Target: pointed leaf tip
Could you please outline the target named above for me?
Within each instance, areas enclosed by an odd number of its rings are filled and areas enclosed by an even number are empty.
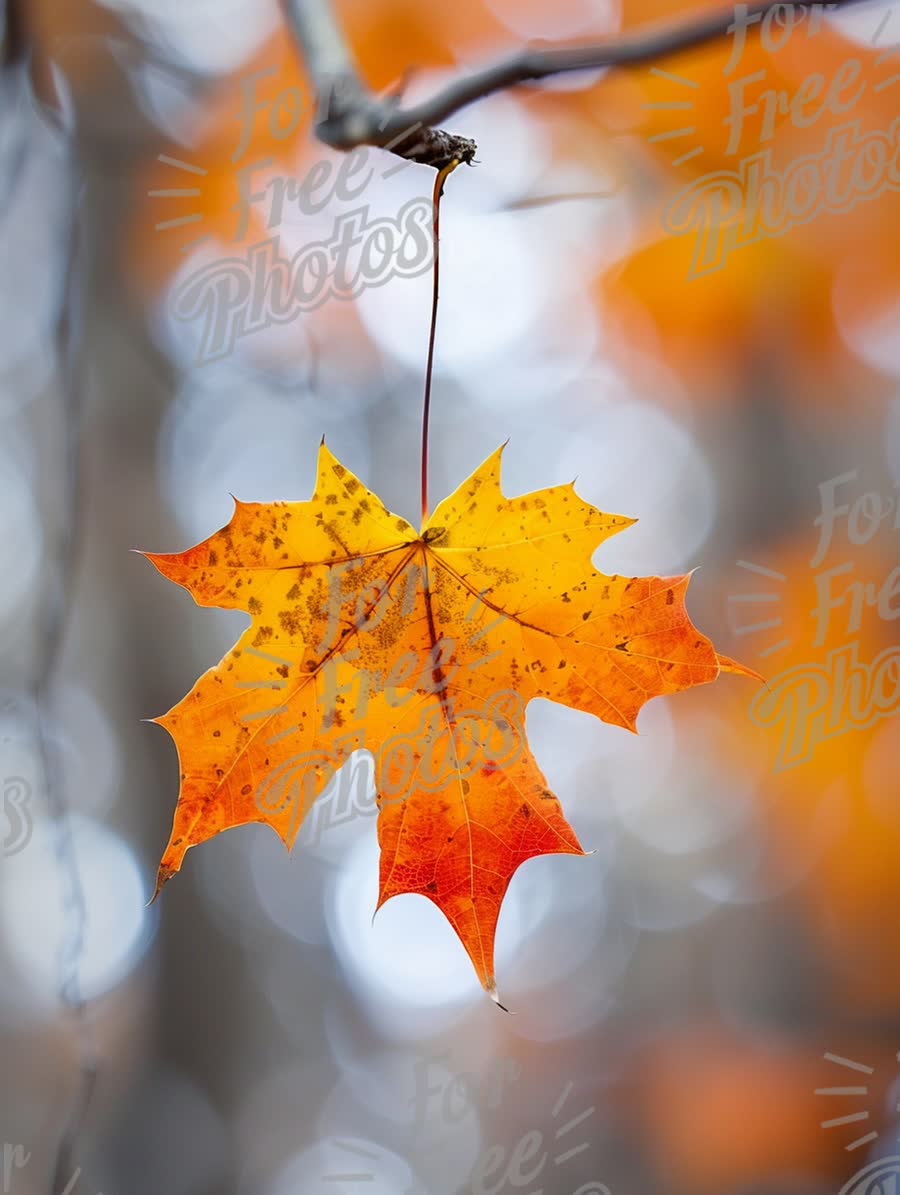
[[[494,1002],[501,1010],[510,1015],[516,1015],[500,1001],[495,981],[492,979],[485,989],[487,993]]]
[[[767,684],[766,678],[754,670],[724,655],[717,653],[717,660],[721,671],[733,673],[757,680],[763,684]]]
[[[319,484],[324,480],[329,480],[325,476],[325,471],[328,466],[333,466],[341,464],[326,444],[325,436],[323,435],[318,448],[316,466],[317,476],[315,497],[317,496]]]
[[[168,881],[176,872],[168,867],[160,866],[157,877],[155,890],[152,897],[145,907],[148,908],[154,904],[162,889]]]

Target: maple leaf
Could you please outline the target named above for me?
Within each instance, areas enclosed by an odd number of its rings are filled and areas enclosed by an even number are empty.
[[[419,893],[435,903],[455,929],[485,989],[496,998],[492,949],[500,907],[513,873],[527,860],[547,853],[585,854],[525,741],[525,708],[532,698],[548,698],[634,731],[637,713],[650,698],[714,680],[722,669],[757,675],[719,654],[690,621],[683,601],[690,576],[634,578],[602,575],[590,565],[594,549],[635,520],[602,513],[576,495],[573,483],[507,499],[500,490],[501,447],[435,510],[420,532],[392,512],[331,454],[322,440],[314,495],[309,502],[236,503],[229,525],[196,546],[176,555],[144,554],[164,576],[188,589],[198,604],[247,611],[252,621],[233,649],[159,722],[173,736],[180,756],[181,786],[171,836],[160,865],[156,891],[180,869],[186,850],[232,827],[257,821],[270,825],[290,848],[313,801],[354,750],[369,750],[374,758],[380,856],[379,906],[400,893]]]

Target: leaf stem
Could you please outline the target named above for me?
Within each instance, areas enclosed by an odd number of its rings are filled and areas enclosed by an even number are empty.
[[[421,454],[421,500],[423,529],[428,516],[428,466],[430,411],[435,339],[439,292],[439,222],[440,202],[445,182],[450,173],[460,164],[460,159],[454,158],[451,162],[437,172],[433,194],[433,245],[434,249],[432,306],[427,359],[423,408]]]

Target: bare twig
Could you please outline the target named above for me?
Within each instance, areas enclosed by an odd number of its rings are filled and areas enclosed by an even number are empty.
[[[82,507],[80,426],[84,397],[83,361],[80,354],[84,277],[86,265],[81,226],[82,196],[76,167],[73,163],[70,240],[57,331],[57,341],[66,433],[65,454],[65,523],[59,546],[59,571],[54,590],[46,601],[41,652],[38,659],[34,689],[38,710],[38,735],[49,809],[54,831],[56,855],[64,885],[67,926],[59,957],[59,991],[77,1033],[79,1057],[78,1083],[56,1153],[49,1195],[56,1195],[67,1186],[75,1169],[75,1155],[83,1125],[91,1103],[99,1072],[97,1045],[79,977],[88,919],[87,906],[72,832],[71,813],[65,791],[65,775],[48,733],[49,707],[62,652],[78,550]]]
[[[733,8],[587,45],[547,48],[527,48],[451,82],[429,99],[406,108],[372,94],[361,81],[359,72],[327,0],[283,0],[287,20],[300,46],[319,100],[315,129],[321,141],[345,151],[364,144],[389,149],[399,156],[443,168],[455,157],[471,163],[476,148],[473,142],[435,127],[472,102],[509,87],[571,72],[642,65],[691,49],[729,34],[736,18]],[[751,23],[774,9],[789,7],[777,0],[741,6],[744,21]],[[848,7],[862,0],[836,0],[829,8]]]
[[[316,130],[322,140],[336,148],[349,149],[359,145],[376,145],[390,150],[402,157],[442,169],[455,159],[471,163],[475,152],[475,142],[433,128],[435,120],[423,120],[404,111],[394,96],[376,97],[365,88],[327,0],[284,0],[285,12],[311,74],[317,97]]]

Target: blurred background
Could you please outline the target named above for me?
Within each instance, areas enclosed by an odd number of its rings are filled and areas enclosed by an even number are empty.
[[[235,641],[243,615],[201,609],[130,550],[181,551],[229,521],[233,502],[308,499],[319,438],[398,514],[418,519],[419,428],[431,285],[428,255],[361,288],[330,285],[301,311],[279,294],[274,252],[289,260],[346,228],[383,228],[432,194],[433,171],[373,149],[357,158],[352,186],[337,184],[342,158],[310,135],[315,98],[275,2],[255,0],[18,0],[6,6],[0,98],[0,1019],[0,1190],[18,1195],[408,1195],[506,1195],[822,1195],[860,1189],[864,1171],[900,1175],[900,799],[898,620],[900,616],[900,195],[884,146],[896,143],[900,13],[882,4],[751,32],[735,69],[730,39],[635,71],[571,76],[485,98],[446,123],[478,143],[478,165],[450,177],[442,209],[441,287],[432,418],[432,505],[505,440],[504,489],[509,495],[568,481],[600,509],[641,520],[595,555],[603,572],[665,574],[696,568],[687,605],[717,648],[763,673],[767,689],[733,676],[645,708],[638,737],[541,700],[528,709],[530,744],[589,856],[533,859],[515,875],[499,924],[496,974],[507,1017],[482,992],[460,945],[433,905],[410,895],[391,901],[374,920],[378,854],[369,771],[362,764],[323,800],[323,815],[290,855],[266,827],[241,827],[200,847],[154,906],[146,908],[179,790],[175,744],[148,719],[167,711]],[[463,70],[536,39],[586,41],[697,11],[671,0],[338,0],[336,7],[366,82],[416,100]],[[676,236],[670,213],[762,151],[803,220],[777,217],[701,274],[690,265],[700,234],[724,238],[759,215],[732,195],[725,213]],[[805,202],[815,184],[790,172],[870,133],[875,147],[832,166],[840,201]],[[729,144],[736,78],[749,102],[771,89],[772,127],[747,114],[739,147]]]

